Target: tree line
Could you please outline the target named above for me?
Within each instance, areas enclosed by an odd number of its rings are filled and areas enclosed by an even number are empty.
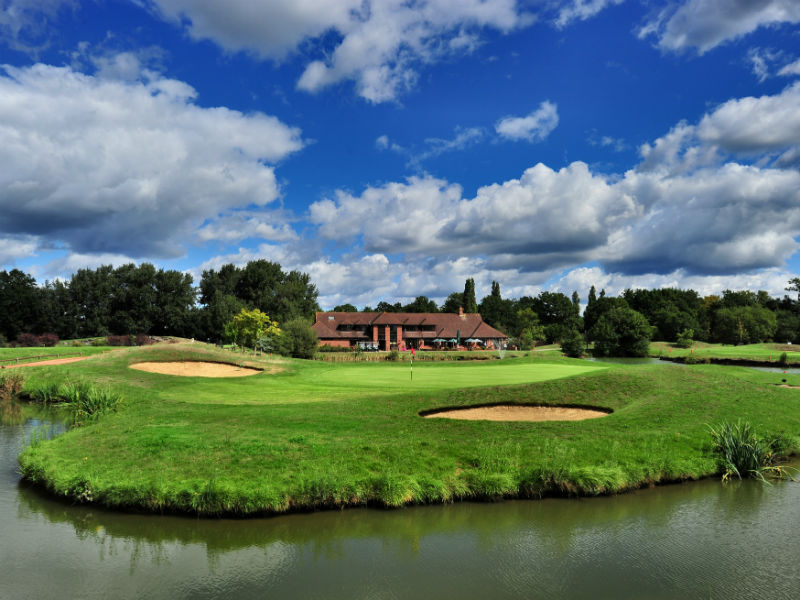
[[[300,318],[309,321],[317,309],[318,292],[307,274],[283,270],[280,264],[257,259],[240,268],[231,264],[203,271],[199,287],[195,287],[192,275],[175,270],[157,269],[150,263],[128,264],[115,268],[109,265],[93,269],[80,269],[67,280],[46,281],[40,286],[31,275],[20,270],[0,271],[0,342],[17,340],[24,334],[53,334],[61,339],[76,339],[101,336],[132,335],[178,336],[218,342],[224,339],[226,325],[243,309],[259,309],[281,324]]]
[[[67,280],[46,281],[40,286],[32,276],[17,269],[0,272],[0,342],[17,340],[22,334],[52,334],[63,340],[113,335],[136,335],[177,336],[219,342],[226,341],[226,328],[241,311],[259,309],[282,328],[291,322],[310,323],[318,306],[318,291],[307,273],[284,271],[279,263],[256,259],[241,267],[230,264],[204,271],[197,287],[191,275],[179,271],[159,269],[148,263],[80,269]],[[800,277],[789,280],[786,291],[797,294],[774,298],[764,291],[725,291],[720,295],[701,296],[697,291],[671,288],[627,290],[614,298],[592,286],[584,308],[576,291],[571,296],[546,290],[534,297],[504,298],[498,282],[492,282],[490,294],[477,301],[474,280],[468,277],[463,291],[451,293],[441,305],[422,295],[407,304],[382,302],[362,308],[363,312],[457,312],[480,313],[487,323],[509,335],[513,344],[526,349],[539,342],[579,346],[591,341],[600,352],[635,353],[642,347],[642,338],[678,343],[692,340],[738,344],[771,341],[800,343]],[[334,311],[357,312],[352,303],[335,306]]]
[[[792,278],[785,291],[798,293],[797,297],[786,295],[776,299],[763,290],[758,292],[725,290],[721,295],[702,296],[696,291],[671,288],[645,289],[628,289],[618,296],[610,296],[592,286],[583,310],[577,291],[570,296],[557,292],[545,291],[534,297],[502,298],[499,282],[492,282],[490,294],[477,301],[474,280],[470,278],[465,281],[464,292],[452,292],[440,306],[425,296],[418,296],[409,304],[380,302],[375,308],[366,305],[362,312],[458,312],[460,307],[466,312],[479,312],[487,323],[509,335],[514,345],[526,349],[538,342],[584,345],[591,342],[599,353],[643,354],[644,340],[653,339],[675,343],[685,343],[690,340],[736,344],[754,343],[770,341],[800,343],[800,278]],[[350,304],[336,306],[334,310],[356,312],[357,308]]]

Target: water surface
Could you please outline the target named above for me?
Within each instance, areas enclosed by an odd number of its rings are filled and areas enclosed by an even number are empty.
[[[357,509],[246,520],[203,520],[183,517],[124,514],[59,502],[18,481],[15,457],[32,422],[20,427],[0,426],[0,550],[0,598],[148,598],[321,598],[482,598],[651,598],[797,599],[800,581],[797,559],[800,554],[800,483],[780,483],[769,486],[751,482],[729,485],[711,481],[662,487],[614,497],[574,500],[511,501],[492,504],[466,503],[392,510]]]

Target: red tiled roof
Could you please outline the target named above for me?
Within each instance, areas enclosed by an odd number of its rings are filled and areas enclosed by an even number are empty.
[[[475,313],[462,315],[451,313],[375,313],[318,312],[313,327],[317,333],[319,339],[371,339],[371,325],[402,325],[406,326],[433,325],[435,328],[434,332],[403,332],[403,336],[407,338],[454,338],[460,335],[461,339],[475,338],[486,339],[505,339],[506,335],[485,323],[479,314]],[[339,325],[365,325],[370,326],[366,331],[338,330]]]

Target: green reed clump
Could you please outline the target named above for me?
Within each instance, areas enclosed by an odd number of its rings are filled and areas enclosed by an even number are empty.
[[[63,401],[59,393],[61,385],[60,381],[41,381],[30,385],[25,386],[24,393],[29,401],[47,406],[48,405],[58,403]]]
[[[59,386],[57,393],[61,401],[67,404],[71,412],[73,424],[79,425],[96,420],[100,416],[107,413],[116,411],[118,405],[122,400],[121,395],[106,387],[101,387],[85,381],[67,381]]]
[[[788,440],[782,435],[760,436],[755,432],[749,422],[740,421],[736,423],[724,422],[716,427],[710,427],[715,452],[721,455],[721,465],[723,469],[723,481],[735,476],[740,479],[745,477],[765,479],[765,474],[782,477],[787,475],[786,467],[776,464],[780,459],[784,458],[789,446]]]

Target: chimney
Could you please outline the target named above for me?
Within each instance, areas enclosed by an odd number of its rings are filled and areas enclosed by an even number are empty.
[[[465,319],[465,315],[463,311],[463,307],[459,307],[459,312],[458,314],[461,319]]]

